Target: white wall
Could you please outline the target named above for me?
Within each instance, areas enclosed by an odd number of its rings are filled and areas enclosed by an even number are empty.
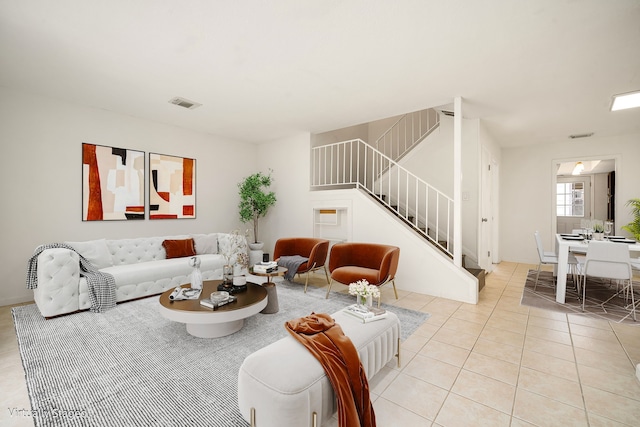
[[[237,212],[237,182],[254,171],[261,163],[255,155],[256,146],[118,114],[98,109],[89,108],[0,88],[0,140],[3,148],[0,190],[2,197],[2,230],[3,244],[0,250],[2,277],[0,284],[0,305],[4,305],[32,300],[32,291],[26,289],[25,283],[27,262],[37,245],[46,243],[104,238],[120,238],[220,231],[225,232],[241,227]],[[164,220],[83,222],[81,215],[81,146],[83,142],[145,151],[147,163],[149,152],[196,158],[196,219]]]
[[[367,142],[369,138],[369,128],[367,123],[353,126],[336,130],[318,134],[311,135],[312,145],[314,147],[325,145],[356,139],[360,139]]]
[[[607,158],[618,158],[616,166],[616,233],[620,234],[620,226],[631,222],[630,210],[624,205],[628,199],[640,197],[640,168],[638,164],[640,157],[640,134],[611,137],[594,137],[587,139],[542,145],[508,148],[502,149],[500,204],[501,225],[501,247],[502,259],[506,261],[537,263],[537,257],[533,235],[536,230],[540,230],[545,248],[552,250],[552,201],[553,195],[552,178],[555,174],[554,161],[560,159],[571,159],[592,157]]]
[[[268,167],[273,170],[272,174],[274,181],[271,188],[276,194],[277,202],[260,222],[261,230],[261,239],[265,244],[263,251],[272,253],[276,240],[282,237],[313,237],[313,218],[309,195],[310,157],[310,144],[311,136],[308,132],[299,134],[279,140],[259,145],[257,151],[258,167],[260,171],[267,172]]]

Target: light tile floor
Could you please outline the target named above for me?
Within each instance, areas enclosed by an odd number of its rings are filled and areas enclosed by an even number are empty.
[[[431,317],[402,344],[402,364],[399,368],[393,361],[369,382],[379,427],[470,426],[640,426],[640,382],[636,376],[636,365],[640,363],[640,325],[628,326],[520,306],[520,298],[528,270],[536,266],[503,262],[488,276],[478,304],[472,305],[415,293],[401,292],[397,301],[390,286],[383,290],[383,302],[430,313]],[[0,368],[2,372],[0,395],[0,426],[33,426],[31,417],[15,414],[17,410],[30,408],[9,306],[0,308]],[[318,275],[311,284],[322,284],[322,276]],[[347,288],[334,285],[336,292]],[[337,426],[335,419],[330,425]]]

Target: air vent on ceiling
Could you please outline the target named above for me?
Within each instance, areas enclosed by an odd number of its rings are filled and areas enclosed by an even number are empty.
[[[180,97],[175,97],[170,100],[169,99],[169,103],[183,107],[189,109],[194,109],[202,105],[202,104]]]
[[[447,116],[454,117],[454,112],[445,110],[442,110],[442,113]]]
[[[591,133],[577,134],[569,135],[569,138],[573,139],[586,138],[593,136],[594,133],[592,131]]]

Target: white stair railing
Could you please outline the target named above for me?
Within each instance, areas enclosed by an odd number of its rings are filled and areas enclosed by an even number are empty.
[[[355,139],[312,148],[311,163],[311,189],[359,188],[365,191],[394,213],[410,226],[452,257],[454,200],[410,172],[383,153],[359,139]]]
[[[386,131],[375,141],[374,146],[379,151],[395,161],[399,160],[415,146],[435,130],[439,126],[440,120],[440,116],[436,110],[432,109],[427,109],[406,114],[401,117]]]

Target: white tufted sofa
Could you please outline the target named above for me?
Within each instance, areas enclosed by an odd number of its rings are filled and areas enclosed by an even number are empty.
[[[64,242],[74,248],[78,253],[64,248],[45,249],[37,258],[37,273],[38,285],[34,292],[34,299],[43,317],[50,317],[90,309],[90,304],[86,279],[80,276],[78,252],[100,270],[113,275],[116,283],[116,298],[118,302],[130,300],[161,293],[173,287],[190,282],[190,275],[193,269],[189,266],[188,257],[167,259],[165,250],[162,244],[165,239],[175,240],[193,238],[195,243],[196,254],[201,260],[200,268],[204,280],[221,279],[225,258],[222,254],[231,251],[231,235],[226,233],[202,234],[110,240],[102,239],[83,242]],[[232,257],[234,262],[238,250],[246,250],[246,244],[240,246]]]

